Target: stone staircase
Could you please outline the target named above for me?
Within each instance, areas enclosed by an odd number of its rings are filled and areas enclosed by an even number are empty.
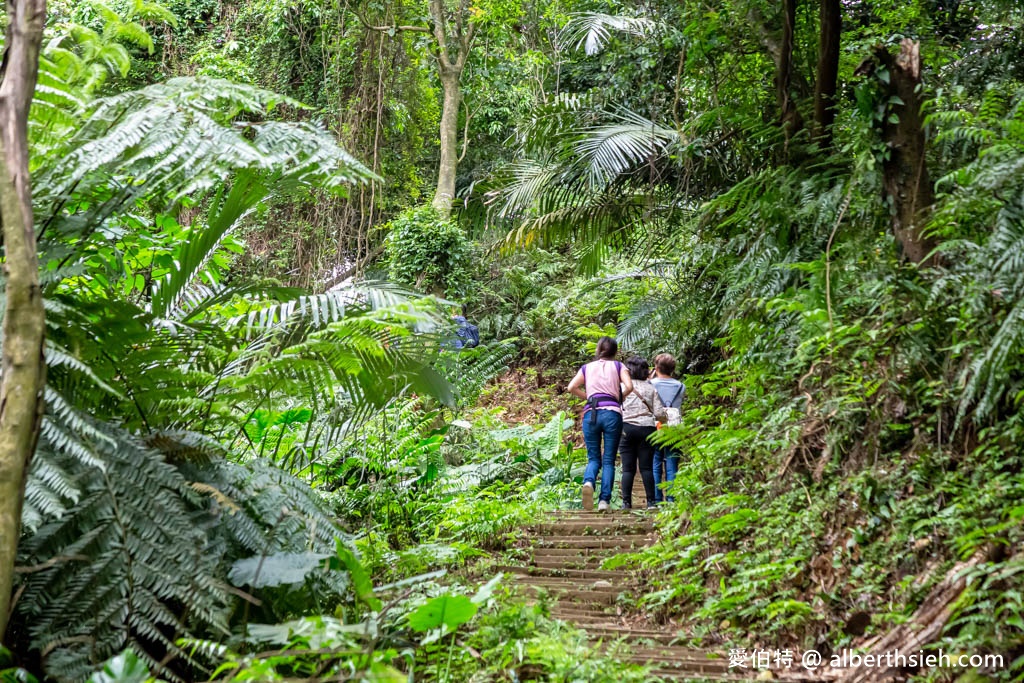
[[[522,539],[523,565],[498,568],[512,575],[530,595],[543,591],[553,598],[551,616],[576,625],[586,631],[595,648],[616,647],[616,655],[620,660],[650,666],[652,680],[748,680],[729,669],[727,653],[704,651],[675,644],[677,637],[673,631],[648,625],[635,613],[639,588],[627,569],[604,570],[600,568],[605,559],[650,545],[656,540],[653,512],[615,510],[603,513],[578,510],[564,510],[551,513]],[[639,475],[633,490],[634,505],[642,506],[645,499]]]

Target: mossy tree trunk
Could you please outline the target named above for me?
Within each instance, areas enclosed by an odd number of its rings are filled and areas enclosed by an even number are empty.
[[[450,217],[455,192],[458,158],[458,114],[461,101],[460,74],[448,70],[442,65],[439,70],[443,96],[439,135],[440,139],[440,154],[437,184],[432,204],[442,217]]]
[[[6,309],[4,315],[0,373],[0,638],[5,633],[10,610],[14,568],[19,535],[26,473],[37,442],[43,407],[42,397],[45,379],[43,348],[45,321],[38,266],[31,200],[27,132],[28,113],[37,79],[39,54],[45,20],[46,0],[6,0],[7,23],[2,72],[0,76],[0,218],[3,232]]]
[[[923,87],[921,79],[921,61],[918,42],[904,38],[899,54],[894,56],[884,47],[875,48],[875,59],[888,73],[888,81],[883,80],[885,97],[891,106],[891,115],[883,120],[881,134],[889,153],[883,164],[883,186],[885,195],[891,203],[892,228],[904,258],[917,264],[928,265],[935,259],[929,255],[936,245],[935,240],[924,233],[927,217],[935,198],[926,158],[926,141],[921,108],[923,101]]]

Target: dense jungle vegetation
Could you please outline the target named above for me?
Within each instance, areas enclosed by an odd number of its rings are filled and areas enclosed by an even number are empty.
[[[0,77],[0,202],[4,244],[0,394],[0,681],[476,680],[644,681],[644,670],[589,649],[579,630],[524,599],[498,571],[524,527],[546,510],[580,505],[579,403],[564,387],[606,333],[628,354],[675,353],[688,389],[681,423],[656,437],[682,453],[674,504],[658,509],[659,543],[625,559],[650,589],[622,602],[703,647],[847,647],[908,624],[928,634],[922,647],[1004,655],[1005,667],[972,672],[926,668],[905,674],[928,680],[1021,680],[1024,664],[1024,7],[1013,0],[160,0],[6,0],[4,58]],[[477,349],[452,349],[452,308],[463,304],[484,341]],[[929,595],[955,581],[936,610]]]

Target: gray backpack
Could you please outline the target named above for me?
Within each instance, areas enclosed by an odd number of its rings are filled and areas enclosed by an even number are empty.
[[[669,426],[675,426],[681,424],[681,408],[672,407],[672,406],[686,387],[681,384],[676,393],[666,406],[667,424]]]

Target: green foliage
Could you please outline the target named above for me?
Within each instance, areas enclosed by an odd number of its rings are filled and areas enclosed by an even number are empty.
[[[507,363],[512,359],[515,348],[513,343],[506,341],[443,353],[438,360],[436,368],[453,385],[455,408],[459,411],[465,410],[473,406],[479,398],[486,384],[507,368]]]
[[[315,571],[342,536],[319,494],[274,462],[300,473],[332,440],[408,390],[450,404],[449,386],[429,365],[438,344],[413,328],[437,326],[431,307],[398,290],[356,286],[322,295],[258,283],[226,284],[226,270],[240,244],[231,235],[263,201],[316,189],[333,193],[374,177],[316,125],[265,120],[270,108],[287,100],[265,90],[218,81],[184,78],[106,98],[92,99],[65,62],[42,60],[40,106],[33,108],[30,135],[34,153],[34,196],[49,325],[47,412],[27,485],[18,608],[11,629],[13,643],[38,653],[48,678],[83,681],[98,664],[128,647],[162,677],[181,681],[198,662],[174,642],[182,636],[204,634],[224,638],[238,625],[238,591],[229,588],[227,577],[264,594],[260,615],[282,619],[300,608],[290,584],[299,583],[317,600],[338,601],[345,596],[344,574]],[[187,228],[175,219],[189,214]]]
[[[153,680],[148,669],[143,661],[137,657],[133,651],[129,649],[105,662],[102,669],[92,675],[89,679],[89,683],[145,683]]]
[[[157,2],[137,0],[115,7],[99,0],[93,0],[83,6],[46,46],[46,56],[60,67],[70,85],[80,89],[86,94],[91,94],[103,86],[110,75],[127,76],[131,66],[131,56],[126,45],[142,49],[152,56],[155,42],[144,24],[152,22],[176,26],[177,18],[167,7]],[[101,31],[90,27],[89,23],[102,26]]]
[[[423,632],[439,629],[451,632],[470,620],[476,614],[477,608],[467,597],[460,595],[440,595],[429,600],[409,615],[409,625],[414,631]]]
[[[489,585],[476,596],[458,583],[546,508],[575,505],[581,452],[572,446],[563,401],[540,387],[560,384],[601,335],[616,332],[624,352],[676,354],[689,389],[682,425],[658,432],[683,458],[658,544],[620,562],[639,567],[652,585],[640,602],[653,615],[682,622],[691,641],[860,644],[844,627],[868,614],[867,638],[905,621],[954,562],[991,547],[999,549],[973,569],[941,638],[953,648],[1019,653],[1022,647],[1020,533],[1024,296],[1020,8],[1010,3],[844,3],[838,102],[830,147],[811,134],[818,22],[805,5],[798,11],[788,94],[805,125],[779,126],[777,5],[749,0],[657,2],[639,9],[612,2],[486,3],[474,7],[478,50],[464,74],[458,216],[451,222],[418,205],[430,189],[438,111],[435,69],[415,33],[368,31],[350,9],[386,23],[412,6],[254,0],[225,11],[215,2],[173,1],[170,15],[146,3],[66,9],[45,54],[31,122],[33,177],[49,323],[47,412],[27,491],[19,591],[11,645],[55,679],[145,679],[278,680],[316,677],[470,679],[644,680],[644,673],[595,656],[578,633]],[[899,105],[854,72],[873,44],[919,36],[924,60],[927,156],[938,199],[921,218],[940,246],[941,263],[920,269],[898,261],[884,189],[888,154],[873,127],[897,117]],[[505,341],[457,354],[443,350],[448,315],[398,286],[468,302],[486,338]],[[393,284],[360,285],[314,294],[278,285],[369,266],[381,251]],[[509,387],[484,385],[520,358],[538,364]],[[531,416],[527,425],[502,425],[494,400],[511,392],[508,408]],[[361,165],[337,144],[338,137],[372,163]],[[158,81],[114,96],[128,79]],[[1020,657],[1008,669],[995,677],[1019,676]],[[149,36],[149,21],[173,24]]]
[[[457,299],[465,294],[471,272],[472,250],[470,243],[462,231],[454,221],[441,219],[435,210],[429,207],[419,207],[403,212],[390,221],[387,227],[386,254],[389,276],[393,281],[415,288],[419,291]]]
[[[190,622],[223,631],[228,594],[215,581],[220,552],[211,547],[205,531],[195,525],[195,513],[203,510],[202,500],[176,468],[132,440],[107,433],[108,442],[96,452],[103,465],[77,471],[78,503],[60,519],[40,527],[20,548],[23,563],[40,567],[23,582],[22,617],[28,620],[33,646],[51,652],[47,660],[48,674],[59,679],[76,679],[93,665],[129,647],[144,653],[153,648],[176,650],[168,635],[181,626],[171,604],[186,606]],[[48,468],[46,461],[34,467],[34,475],[43,479]],[[80,642],[82,633],[90,634],[89,642]]]

